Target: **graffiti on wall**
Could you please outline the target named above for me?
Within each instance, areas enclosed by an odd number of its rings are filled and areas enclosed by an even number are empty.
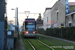
[[[75,12],[75,6],[70,6],[70,12],[68,13]]]

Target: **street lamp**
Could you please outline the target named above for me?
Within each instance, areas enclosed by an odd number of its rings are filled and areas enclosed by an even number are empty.
[[[18,25],[18,8],[14,9],[12,7],[12,10],[15,10],[15,25]]]
[[[15,9],[12,8],[12,10],[15,10],[15,31],[19,31],[19,27],[18,29],[19,26],[18,21],[18,7]],[[16,28],[16,26],[17,26],[17,27]]]

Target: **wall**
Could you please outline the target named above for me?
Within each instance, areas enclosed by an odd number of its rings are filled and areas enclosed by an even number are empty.
[[[51,19],[53,22],[54,25],[52,25],[55,27],[61,27],[61,23],[63,23],[65,26],[65,6],[60,2],[62,1],[57,1],[54,6],[53,6],[51,15]],[[57,18],[57,10],[58,12],[58,21]],[[57,25],[55,26],[54,26],[55,24]]]
[[[66,27],[69,27],[69,23],[71,23],[71,26],[75,26],[75,14],[70,14],[66,16]],[[72,17],[74,17],[72,18]],[[73,15],[73,16],[72,15]]]
[[[44,29],[46,30],[46,28],[50,28],[51,27],[51,23],[49,21],[51,21],[51,9],[49,9],[44,12],[43,16],[45,16],[43,17],[44,19],[43,19],[43,27],[44,27]],[[48,18],[48,19],[47,19]],[[48,20],[48,21],[47,21]]]

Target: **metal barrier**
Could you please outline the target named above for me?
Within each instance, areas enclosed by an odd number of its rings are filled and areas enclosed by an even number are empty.
[[[7,33],[7,48],[9,49],[13,49],[14,47],[14,31],[12,30],[8,30]]]

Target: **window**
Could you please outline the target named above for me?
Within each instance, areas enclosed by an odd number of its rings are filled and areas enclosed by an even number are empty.
[[[57,13],[57,21],[58,19],[58,11]]]
[[[26,22],[25,25],[25,29],[28,30],[35,30],[35,22]]]
[[[47,18],[47,24],[48,22],[48,16]]]

